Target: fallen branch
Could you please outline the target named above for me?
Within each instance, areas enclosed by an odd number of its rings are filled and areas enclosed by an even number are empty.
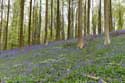
[[[98,81],[98,83],[108,83],[99,77],[97,77],[90,75],[85,75],[86,77],[91,79],[94,80]]]

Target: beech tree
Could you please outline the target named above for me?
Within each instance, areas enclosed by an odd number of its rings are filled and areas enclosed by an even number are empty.
[[[3,38],[4,42],[3,40],[4,44],[4,48],[2,49],[6,50],[7,49],[8,39],[8,30],[9,18],[10,12],[9,14],[10,10],[10,0],[8,0],[8,6],[7,17],[7,21],[6,26],[4,30],[4,38],[3,36],[4,40]]]
[[[4,5],[3,4],[3,0],[1,0],[1,16],[0,29],[0,51],[2,48],[2,34],[3,22],[2,23],[3,19],[3,9]]]
[[[26,0],[20,0],[20,24],[19,31],[20,29],[19,34],[19,47],[21,47],[22,48],[24,44],[24,41],[23,43],[24,39],[23,35],[24,37],[23,32],[23,26],[24,14],[24,1]]]
[[[110,13],[110,0],[104,0],[104,30],[105,38],[104,43],[105,45],[109,45],[110,43],[110,37],[109,33],[110,23],[110,17],[109,19]]]
[[[83,32],[82,34],[83,27],[83,23],[82,25],[83,19],[82,20],[83,14],[83,10],[82,3],[83,5],[83,0],[79,0],[78,3],[78,46],[79,48],[83,48],[85,46],[85,42],[83,40]]]
[[[31,45],[31,23],[32,11],[32,0],[30,0],[30,8],[29,15],[29,19],[28,32],[28,44]]]
[[[48,0],[46,0],[46,8],[45,21],[45,31],[44,42],[46,45],[48,37],[48,32],[47,34],[48,30]]]

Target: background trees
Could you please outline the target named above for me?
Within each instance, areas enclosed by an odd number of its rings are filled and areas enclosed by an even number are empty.
[[[14,1],[6,0],[0,0],[0,49],[9,49],[26,46],[39,44],[46,43],[51,41],[68,39],[76,37],[82,38],[82,36],[102,34],[105,32],[105,39],[109,41],[109,31],[118,30],[124,29],[124,21],[125,9],[123,0],[115,1],[117,0],[109,0],[104,6],[104,0],[84,0],[80,3],[82,3],[82,9],[79,2],[79,0],[40,0],[39,1],[33,0],[12,0]],[[79,11],[83,11],[81,15]],[[81,33],[84,34],[80,36]],[[103,8],[104,9],[106,10],[104,12]],[[105,20],[103,18],[104,16]],[[109,7],[107,8],[104,7]]]

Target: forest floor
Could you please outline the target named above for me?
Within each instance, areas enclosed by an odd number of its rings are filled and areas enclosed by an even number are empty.
[[[16,50],[1,52],[0,57],[0,74],[1,82],[14,83],[125,83],[125,37],[124,35],[122,36],[112,37],[111,41],[112,41],[111,45],[109,47],[105,47],[103,43],[104,41],[102,37],[96,39],[92,41],[88,41],[87,44],[86,48],[80,49],[78,49],[76,44],[76,40],[72,40],[68,41],[67,42],[63,41],[52,43],[51,42],[48,46],[42,45],[38,45],[28,48],[28,47],[21,51],[14,49]]]

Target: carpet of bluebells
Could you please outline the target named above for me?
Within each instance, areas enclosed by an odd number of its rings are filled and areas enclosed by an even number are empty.
[[[98,38],[92,41],[87,41],[87,45],[86,48],[80,49],[78,49],[76,44],[76,40],[66,41],[61,41],[47,44],[49,45],[47,46],[43,45],[39,45],[28,47],[23,48],[25,49],[17,49],[0,52],[0,81],[3,83],[125,83],[125,37],[123,36],[117,36],[119,37],[114,37],[110,40],[112,41],[111,45],[107,47],[103,45],[104,40],[102,38]]]

